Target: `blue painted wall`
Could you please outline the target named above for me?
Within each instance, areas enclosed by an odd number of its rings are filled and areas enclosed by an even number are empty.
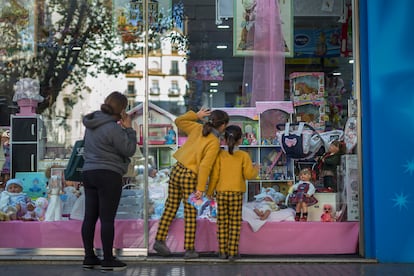
[[[360,0],[361,81],[362,135],[363,180],[364,206],[365,257],[377,259],[381,262],[414,262],[414,239],[411,235],[414,231],[414,92],[414,1],[410,0],[391,1],[387,0]]]

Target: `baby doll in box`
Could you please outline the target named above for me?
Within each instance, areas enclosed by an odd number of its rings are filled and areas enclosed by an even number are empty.
[[[22,219],[27,212],[27,206],[31,203],[31,199],[23,191],[23,182],[19,179],[9,179],[6,184],[5,191],[2,192],[0,198],[0,211],[6,213],[10,220],[15,220]]]

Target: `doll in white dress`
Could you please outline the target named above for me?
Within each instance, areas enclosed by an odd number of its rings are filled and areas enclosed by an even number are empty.
[[[84,188],[85,187],[81,186],[79,188],[79,196],[75,202],[71,211],[70,215],[70,219],[81,220],[83,220],[84,216],[85,208],[85,201]]]
[[[63,197],[62,202],[63,200],[62,215],[68,217],[69,217],[73,207],[80,194],[80,193],[75,186],[75,182],[67,181],[66,180],[65,187],[63,190]]]
[[[62,204],[61,197],[60,197],[62,193],[62,185],[60,176],[56,175],[52,175],[49,182],[48,189],[48,207],[46,211],[45,217],[45,221],[57,221],[62,220]]]

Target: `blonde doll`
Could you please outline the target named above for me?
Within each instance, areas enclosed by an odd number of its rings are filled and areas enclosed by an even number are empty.
[[[62,188],[61,177],[57,175],[52,175],[49,182],[48,189],[48,207],[46,211],[45,217],[45,221],[57,221],[62,220],[62,202],[60,197],[63,192],[62,193]]]

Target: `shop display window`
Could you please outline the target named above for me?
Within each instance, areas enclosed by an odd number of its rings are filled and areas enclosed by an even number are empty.
[[[19,113],[11,116],[12,148],[12,176],[24,179],[24,190],[28,192],[33,201],[47,197],[49,180],[45,173],[52,168],[50,176],[59,176],[66,165],[75,141],[83,138],[82,116],[95,109],[99,109],[100,97],[109,90],[119,90],[128,96],[129,113],[133,118],[133,128],[137,131],[138,148],[124,181],[122,195],[116,218],[117,235],[115,239],[115,247],[122,250],[149,247],[143,254],[154,253],[151,247],[158,222],[162,214],[168,191],[169,171],[175,162],[174,153],[187,139],[174,124],[175,118],[190,109],[196,111],[203,107],[225,110],[231,117],[230,123],[241,127],[244,133],[241,150],[248,152],[253,162],[260,165],[260,172],[257,178],[246,182],[245,204],[254,204],[257,196],[269,188],[280,194],[284,225],[275,220],[261,226],[261,232],[255,232],[247,221],[243,222],[240,247],[242,254],[355,254],[357,250],[360,213],[358,167],[355,126],[352,133],[352,149],[344,154],[337,172],[338,192],[315,193],[318,203],[309,208],[309,223],[296,223],[290,220],[292,211],[283,199],[287,196],[293,183],[298,182],[298,170],[305,166],[315,170],[316,159],[326,151],[325,146],[312,160],[294,160],[285,154],[276,135],[278,124],[304,122],[308,123],[321,133],[330,130],[342,130],[348,117],[357,118],[358,103],[353,96],[352,46],[344,52],[340,46],[341,39],[352,45],[352,34],[343,22],[351,22],[349,16],[341,13],[351,1],[328,1],[334,6],[320,8],[320,1],[276,1],[282,6],[283,28],[285,43],[283,82],[284,91],[269,90],[269,95],[284,94],[284,99],[252,101],[253,87],[259,89],[267,79],[275,80],[275,74],[255,76],[256,84],[252,84],[252,75],[256,69],[247,67],[256,54],[250,44],[255,31],[252,15],[246,5],[257,1],[236,2],[236,19],[232,19],[233,10],[225,17],[215,18],[216,4],[221,1],[184,1],[184,13],[189,20],[195,20],[195,25],[184,21],[174,25],[174,31],[182,32],[189,41],[187,51],[183,51],[178,40],[169,44],[165,37],[159,40],[158,34],[151,36],[149,50],[150,68],[145,69],[145,48],[142,34],[137,35],[143,26],[132,26],[127,24],[142,24],[122,17],[109,19],[122,33],[120,37],[122,54],[115,55],[133,64],[131,71],[115,78],[108,77],[88,78],[84,81],[91,92],[80,95],[73,93],[71,84],[61,88],[62,94],[56,96],[58,102],[50,104],[54,109],[45,115],[33,114],[26,117]],[[4,238],[0,246],[7,248],[82,248],[79,231],[82,221],[82,183],[66,181],[61,177],[62,218],[58,221],[0,222]],[[22,54],[42,54],[32,47],[58,47],[41,40],[44,35],[53,39],[54,17],[49,14],[53,9],[38,8],[34,17],[32,10],[28,13],[31,22],[24,21],[23,33],[42,30],[43,33],[32,33],[24,45],[31,46],[19,49],[3,46],[8,69],[16,58],[23,63]],[[208,238],[198,244],[200,251],[211,252],[216,251],[214,204],[205,204],[199,214],[200,232]],[[179,206],[170,244],[175,252],[182,252],[183,207]],[[311,253],[303,250],[304,239],[299,238],[288,246],[276,247],[275,243],[290,239],[292,230],[299,236],[305,231],[315,233]],[[96,66],[84,58],[94,56],[77,45],[72,45],[82,60],[79,66],[88,63],[92,71]],[[179,1],[150,1],[152,10],[167,8]],[[335,219],[326,224],[321,222],[326,208]],[[33,231],[18,241],[14,236],[25,231],[29,225]],[[41,180],[40,190],[33,191],[34,176]],[[125,5],[117,8],[131,8],[127,1],[114,1],[114,5]],[[324,240],[327,235],[337,243],[335,248]],[[193,62],[215,66],[186,67]],[[47,7],[48,0],[28,2],[46,4],[38,6]],[[68,210],[75,205],[79,208],[76,214]],[[260,245],[259,236],[268,240]],[[148,111],[142,102],[148,99]],[[34,133],[30,124],[22,121],[34,122]],[[39,207],[48,210],[39,200]],[[144,171],[148,171],[148,177],[144,180]],[[315,185],[319,188],[319,181],[315,179]],[[36,21],[42,26],[32,26]],[[218,45],[224,38],[225,45]],[[154,11],[152,21],[158,15]],[[60,67],[56,65],[56,76]],[[78,101],[71,101],[75,97],[79,97]],[[36,112],[32,106],[29,112]]]

